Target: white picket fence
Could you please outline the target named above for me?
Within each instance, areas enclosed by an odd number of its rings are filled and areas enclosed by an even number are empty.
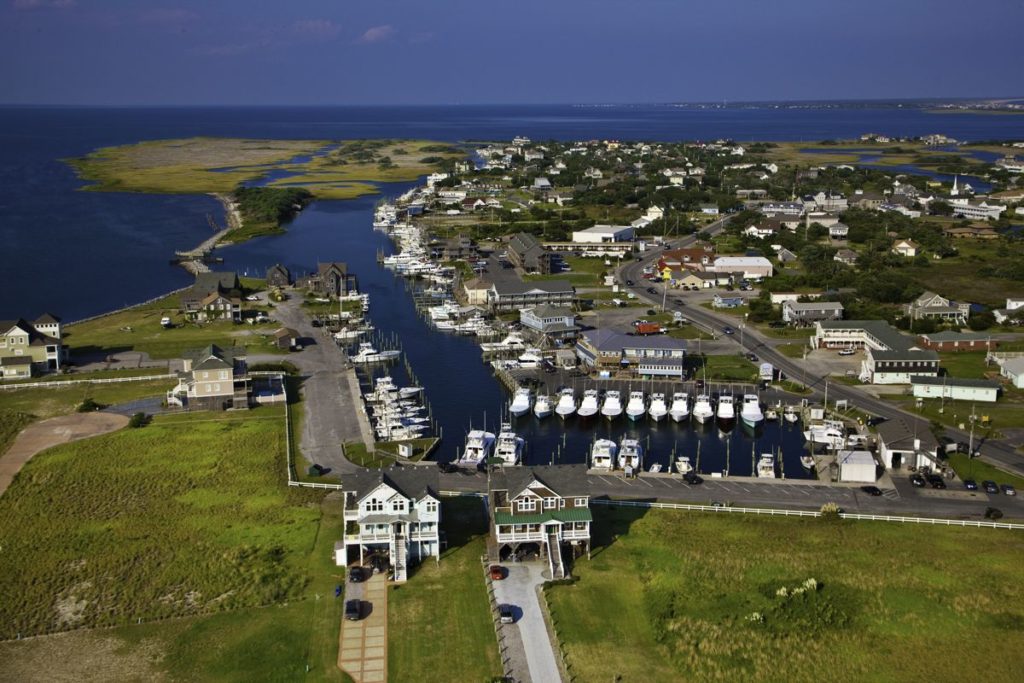
[[[61,380],[6,384],[0,384],[0,390],[11,390],[27,388],[56,387],[83,384],[99,384],[146,381],[150,381],[177,377],[177,373],[172,372],[164,374],[156,374],[141,376],[117,377],[71,380]]]
[[[818,511],[703,505],[692,504],[602,499],[592,499],[593,504],[614,506],[685,510],[704,512],[749,514],[777,516],[810,517],[819,517],[823,514]],[[879,515],[843,512],[838,515],[844,519],[876,521],[984,528],[1024,530],[1024,524],[1007,522],[967,520],[902,516]]]

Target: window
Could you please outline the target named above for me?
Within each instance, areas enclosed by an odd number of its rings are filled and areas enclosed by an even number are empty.
[[[213,385],[213,391],[219,393],[221,390],[221,386],[218,382]]]
[[[583,507],[587,506],[588,502],[587,504],[588,499],[586,498],[576,498],[574,502],[575,507]]]
[[[367,512],[383,512],[384,508],[384,504],[383,501],[374,498],[369,500],[366,505]]]
[[[532,512],[536,510],[536,502],[532,499],[523,499],[518,501],[517,505],[519,512]]]
[[[205,379],[209,379],[209,372],[205,371],[202,374],[202,378]]]
[[[426,513],[437,513],[437,501],[428,501],[426,504]]]
[[[558,499],[554,497],[549,497],[544,499],[543,506],[544,510],[551,509],[557,509],[558,503]]]
[[[221,371],[220,372],[220,379],[224,380],[228,379],[228,371],[224,370],[223,370]]]
[[[405,501],[401,499],[397,499],[392,502],[392,512],[400,513],[405,511]]]

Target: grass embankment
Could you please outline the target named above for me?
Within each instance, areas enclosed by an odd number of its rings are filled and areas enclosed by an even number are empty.
[[[389,588],[388,625],[388,666],[390,681],[487,681],[500,674],[501,669],[480,557],[486,552],[487,522],[480,499],[457,499],[442,501],[442,525],[447,534],[448,548],[442,555],[439,564],[429,559],[413,571],[407,584]]]
[[[776,351],[790,358],[803,358],[804,354],[808,349],[807,344],[785,343],[774,347]]]
[[[899,395],[884,395],[880,397],[898,405],[903,409],[949,427],[970,429],[970,415],[974,412],[977,419],[975,430],[976,439],[984,436],[992,438],[1001,438],[1001,428],[1019,428],[1022,424],[1021,416],[1024,415],[1024,392],[1017,390],[1005,390],[996,403],[987,403],[933,399],[923,399],[919,409],[915,397]]]
[[[3,454],[21,430],[33,421],[34,417],[30,414],[5,408],[0,408],[0,454]]]
[[[819,681],[823,671],[839,672],[842,680],[950,681],[974,678],[982,661],[987,679],[1013,681],[1024,662],[1024,590],[1020,586],[1018,566],[1024,539],[1018,532],[818,520],[724,516],[652,510],[647,512],[599,507],[595,511],[596,550],[591,561],[580,560],[574,568],[577,584],[546,588],[558,636],[576,681]],[[922,666],[921,654],[934,646],[935,633],[956,633],[958,656],[942,657],[941,667]],[[787,598],[777,594],[782,587],[790,593],[812,577],[818,586]]]
[[[25,413],[40,419],[71,413],[87,398],[92,398],[96,403],[106,406],[153,396],[161,396],[175,385],[174,379],[165,378],[149,381],[96,384],[91,383],[56,387],[45,387],[0,391],[0,410]]]
[[[548,275],[528,274],[523,276],[524,281],[538,281],[565,280],[577,286],[604,286],[603,275],[614,273],[617,261],[613,260],[606,266],[604,258],[596,257],[591,258],[570,256],[563,256],[562,261],[570,270]]]
[[[947,459],[949,464],[961,480],[972,479],[978,482],[990,480],[1000,483],[1012,484],[1017,490],[1024,489],[1024,477],[1011,474],[986,463],[977,458],[973,459],[962,453],[951,453]]]

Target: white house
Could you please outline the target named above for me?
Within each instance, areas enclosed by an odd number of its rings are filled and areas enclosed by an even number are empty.
[[[899,239],[893,244],[892,251],[895,253],[907,257],[915,257],[920,246],[915,242],[909,239]]]
[[[520,310],[520,321],[523,327],[533,330],[540,334],[553,339],[575,338],[577,330],[575,314],[570,307],[545,306]]]
[[[999,389],[999,383],[995,381],[948,377],[912,376],[911,381],[914,398],[937,398],[949,400],[957,400],[977,402],[997,402]]]
[[[902,418],[894,418],[881,423],[877,428],[879,460],[885,469],[897,469],[908,467],[936,466],[938,460],[938,442],[928,429],[912,430]]]
[[[714,204],[700,204],[700,210],[702,214],[709,215],[713,215],[717,216],[720,213],[718,205]]]
[[[955,197],[950,199],[949,202],[952,208],[952,215],[972,219],[997,220],[1007,208],[1006,205],[990,204],[985,201],[978,203],[972,203],[967,197]]]
[[[1024,388],[1024,357],[1018,357],[1005,360],[1000,367],[1000,375],[1008,379],[1015,388]]]
[[[879,350],[868,347],[861,368],[860,379],[871,384],[909,384],[914,377],[937,377],[939,369],[939,357],[935,351],[913,349]]]
[[[846,239],[849,232],[849,228],[846,224],[839,222],[829,227],[829,237],[832,239]]]
[[[844,306],[839,302],[802,302],[787,300],[782,303],[782,320],[791,324],[809,324],[821,320],[842,320]]]
[[[438,471],[432,467],[394,467],[386,470],[362,470],[346,475],[344,485],[345,504],[344,517],[346,530],[343,540],[335,543],[335,560],[337,565],[362,564],[373,555],[386,558],[397,582],[406,581],[408,566],[429,557],[439,558],[441,509],[438,487]]]
[[[993,311],[997,323],[1002,324],[1006,323],[1015,313],[1017,311],[1024,308],[1024,299],[1007,298],[1005,308],[1001,309],[997,309]]]

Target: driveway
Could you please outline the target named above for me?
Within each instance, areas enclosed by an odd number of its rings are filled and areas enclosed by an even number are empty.
[[[504,564],[508,571],[507,577],[503,580],[493,582],[496,601],[500,604],[509,604],[514,606],[516,615],[515,625],[519,632],[525,652],[530,678],[535,683],[545,683],[561,681],[560,675],[552,645],[543,617],[537,591],[539,586],[547,580],[541,573],[547,568],[546,562],[530,562]]]
[[[347,583],[344,600],[361,599],[363,619],[356,621],[344,620],[340,636],[338,666],[357,682],[383,682],[387,680],[387,587],[385,574],[375,574],[363,584]]]

